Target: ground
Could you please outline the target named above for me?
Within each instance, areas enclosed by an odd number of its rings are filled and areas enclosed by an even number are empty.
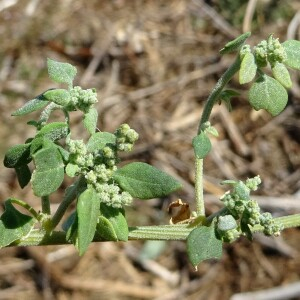
[[[1,140],[0,151],[2,158],[8,147],[31,136],[33,129],[24,124],[24,118],[14,118],[9,115],[24,103],[49,88],[56,87],[47,77],[46,58],[72,63],[78,68],[77,84],[87,88],[94,87],[98,90],[100,120],[98,126],[101,130],[113,132],[124,121],[138,131],[141,136],[134,151],[123,158],[127,161],[142,160],[160,168],[180,180],[184,186],[183,190],[166,198],[147,201],[135,201],[133,207],[127,210],[130,225],[168,224],[170,217],[167,212],[168,203],[179,198],[193,206],[194,167],[191,140],[195,136],[203,104],[217,80],[233,60],[233,55],[221,57],[218,51],[229,41],[245,31],[252,31],[251,45],[272,33],[281,40],[288,38],[299,39],[296,14],[300,7],[298,1],[257,1],[253,18],[249,16],[250,6],[247,1],[186,1],[182,0],[164,1],[84,1],[80,0],[68,1],[7,0],[0,3],[0,17],[1,44],[0,51],[1,127],[0,134]],[[84,256],[80,257],[72,246],[9,248],[0,250],[0,299],[198,299],[230,299],[234,294],[271,288],[300,281],[300,229],[285,230],[280,238],[275,239],[256,236],[253,243],[243,238],[234,244],[226,245],[221,260],[202,263],[197,271],[188,263],[184,242],[160,242],[94,243]],[[247,101],[246,87],[240,86],[236,77],[229,86],[241,93],[232,101],[233,111],[229,113],[224,105],[215,106],[211,122],[219,130],[219,137],[213,140],[213,150],[205,163],[205,189],[208,212],[214,212],[222,206],[218,199],[224,188],[219,183],[225,179],[242,179],[259,174],[264,182],[256,195],[263,208],[278,216],[299,212],[300,182],[300,96],[298,75],[294,74],[288,105],[282,114],[274,118],[263,111],[253,111]],[[2,166],[0,176],[0,203],[12,195],[27,201],[38,210],[40,203],[27,187],[23,191],[17,186],[15,174]],[[73,125],[79,136],[83,138],[80,115]],[[60,199],[59,195],[51,197],[53,211]],[[141,255],[155,258],[147,261],[140,259]]]

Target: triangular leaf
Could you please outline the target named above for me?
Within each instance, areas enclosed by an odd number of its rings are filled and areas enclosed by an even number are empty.
[[[77,206],[76,211],[77,209],[78,223],[78,250],[80,255],[84,254],[94,237],[97,224],[98,218],[100,211],[99,212],[100,204],[100,200],[96,192],[93,188],[88,188],[80,195],[77,202]]]
[[[63,63],[52,60],[48,58],[47,61],[49,77],[54,81],[58,83],[67,83],[68,85],[72,85],[72,83],[76,75],[77,71],[75,67],[68,63]]]
[[[45,107],[49,102],[50,101],[47,101],[43,95],[40,95],[36,97],[36,98],[29,101],[23,106],[17,110],[13,113],[12,112],[12,116],[22,116],[30,113],[41,109]]]
[[[139,162],[135,162],[126,165],[115,172],[113,176],[114,180],[119,184],[122,189],[130,193],[134,197],[142,199],[148,199],[165,196],[178,189],[181,188],[181,184],[169,175],[157,169],[152,166],[145,163]]]
[[[70,102],[71,98],[70,92],[64,89],[53,89],[45,92],[43,95],[47,100],[62,106],[65,106]]]
[[[91,135],[95,133],[97,125],[98,115],[98,114],[97,110],[93,107],[91,107],[88,112],[84,114],[83,121],[84,126]]]
[[[108,144],[115,144],[116,142],[116,137],[114,134],[107,132],[99,132],[92,134],[87,144],[87,150],[90,152],[94,152],[98,151],[102,149]]]
[[[286,105],[288,100],[288,95],[285,89],[278,81],[267,75],[263,73],[252,86],[249,91],[249,101],[251,105],[255,110],[264,109],[268,111],[272,116],[275,116],[282,112]]]
[[[54,146],[46,148],[40,150],[33,155],[34,163],[36,167],[32,175],[32,186],[35,196],[46,196],[57,190],[61,184],[64,178],[64,164],[60,153],[58,149]]]
[[[220,54],[224,54],[233,52],[239,49],[244,43],[249,36],[250,38],[251,33],[250,32],[246,32],[235,39],[229,42],[220,50]]]
[[[194,150],[195,156],[199,159],[203,159],[210,151],[212,146],[211,145],[210,139],[207,136],[202,130],[201,133],[195,137],[193,138],[192,143]]]
[[[247,53],[246,53],[242,60],[239,72],[239,83],[241,84],[245,84],[252,81],[254,78],[256,74],[257,68],[254,55],[250,52],[249,52]]]
[[[272,73],[275,79],[280,83],[286,88],[288,89],[292,87],[292,83],[289,72],[285,65],[282,63],[276,62],[274,66],[272,68]]]
[[[23,214],[16,210],[12,204],[9,198],[5,203],[5,210],[0,219],[0,248],[10,245],[11,243],[24,237],[30,232],[34,225],[35,221],[32,217]]]
[[[192,230],[187,239],[187,251],[189,259],[193,266],[197,266],[201,262],[205,260],[214,258],[217,259],[221,258],[222,252],[222,241],[218,239],[215,234],[215,229],[213,224],[209,227],[203,226],[195,228],[196,229]]]
[[[282,43],[282,45],[286,51],[287,57],[283,62],[286,65],[291,68],[295,69],[300,70],[300,41],[294,40],[289,40]]]

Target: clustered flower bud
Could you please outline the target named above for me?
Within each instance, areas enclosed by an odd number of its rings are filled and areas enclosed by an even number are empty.
[[[96,191],[101,201],[107,205],[117,208],[120,208],[124,205],[130,205],[133,198],[128,192],[122,190],[113,180],[113,174],[117,169],[117,163],[119,162],[118,151],[129,151],[132,149],[135,142],[138,138],[138,134],[126,124],[122,124],[115,132],[116,140],[116,144],[110,143],[106,144],[103,148],[92,153],[89,153],[86,146],[82,140],[72,140],[69,136],[66,141],[70,153],[69,164],[66,169],[70,170],[69,175],[75,176],[82,175],[86,178],[87,185],[93,187]]]
[[[287,57],[286,51],[279,41],[279,38],[275,39],[271,34],[266,42],[266,40],[265,40],[259,43],[254,49],[254,53],[257,65],[260,67],[265,67],[269,61],[272,67],[276,62],[284,62],[284,61]]]
[[[130,128],[128,124],[123,124],[115,131],[117,150],[119,151],[130,152],[132,149],[134,144],[138,139],[139,135],[138,134],[135,130]]]
[[[240,223],[247,224],[251,226],[259,225],[263,226],[265,235],[279,235],[283,227],[279,225],[276,225],[270,213],[261,213],[260,208],[257,201],[250,199],[250,191],[256,190],[261,182],[259,175],[253,178],[247,179],[245,183],[241,181],[237,181],[236,183],[233,183],[234,187],[231,191],[227,191],[220,199],[224,204],[231,216],[240,221]],[[222,240],[230,240],[228,234],[222,233]],[[237,236],[236,232],[233,236]],[[235,229],[239,231],[238,228],[233,228]],[[232,238],[232,234],[230,234],[231,239]]]
[[[94,89],[88,89],[84,90],[79,86],[74,86],[70,91],[71,97],[70,104],[74,109],[78,109],[84,112],[87,112],[92,105],[98,102],[96,90]]]

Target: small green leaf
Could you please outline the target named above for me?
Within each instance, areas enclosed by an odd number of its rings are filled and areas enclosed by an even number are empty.
[[[256,74],[257,68],[254,55],[250,52],[246,53],[241,63],[241,66],[239,72],[239,83],[241,84],[245,84],[251,82],[254,78]]]
[[[32,217],[21,213],[17,210],[13,206],[9,198],[5,203],[5,210],[0,219],[0,248],[4,247],[9,245],[17,240],[21,239],[27,235],[30,232],[34,225],[35,221]]]
[[[289,72],[285,65],[282,63],[276,62],[274,66],[272,68],[272,73],[275,79],[280,83],[286,88],[288,89],[292,87],[292,83]]]
[[[64,138],[68,135],[69,131],[69,125],[64,122],[52,122],[42,127],[40,131],[37,134],[35,138],[39,138],[41,137],[54,141]]]
[[[232,111],[231,98],[234,97],[238,96],[241,94],[233,90],[228,89],[221,92],[220,96],[221,102],[222,100],[230,113]]]
[[[29,101],[23,106],[17,110],[13,113],[12,112],[12,116],[22,116],[30,113],[41,109],[45,107],[49,102],[50,101],[47,101],[43,95],[40,95],[36,97],[36,98]]]
[[[88,188],[80,195],[77,202],[77,206],[76,211],[77,209],[78,223],[78,250],[80,255],[83,255],[86,251],[89,245],[92,241],[94,237],[98,219],[99,213],[100,204],[100,200],[96,192],[93,188]]]
[[[80,170],[80,167],[76,164],[68,163],[65,169],[66,174],[70,177],[74,177],[77,176]]]
[[[124,166],[116,171],[113,176],[114,180],[119,184],[122,189],[130,193],[132,197],[143,199],[148,199],[165,196],[178,189],[181,188],[182,185],[171,176],[157,169],[152,166],[145,163],[139,162],[134,162]]]
[[[120,208],[115,208],[107,205],[103,203],[102,202],[100,207],[101,217],[104,217],[107,220],[105,220],[100,218],[99,221],[100,222],[102,222],[102,226],[98,223],[97,229],[97,233],[102,237],[104,238],[104,233],[108,238],[108,232],[113,237],[115,236],[117,241],[128,241],[128,234],[129,232],[127,223],[126,219],[124,215],[125,214],[124,209]],[[110,225],[105,221],[109,221]]]
[[[75,67],[68,63],[63,63],[52,60],[48,58],[47,61],[48,69],[48,73],[51,80],[58,83],[67,83],[68,85],[72,85],[72,83],[76,75],[77,71]]]
[[[43,95],[46,99],[47,100],[55,103],[62,106],[65,106],[70,102],[71,98],[70,92],[64,89],[53,89],[45,92]]]
[[[96,230],[96,236],[104,241],[118,241],[118,237],[117,237],[116,233],[112,224],[107,218],[103,216],[99,216],[97,225]]]
[[[33,155],[34,163],[36,167],[32,175],[32,186],[35,196],[46,196],[57,190],[61,184],[64,178],[64,164],[60,153],[58,149],[54,146],[46,148],[40,150]]]
[[[31,172],[28,166],[26,165],[22,165],[20,166],[15,168],[15,169],[17,176],[18,181],[21,188],[23,188],[30,182],[31,176]]]
[[[30,149],[31,143],[26,143],[28,144],[21,144],[13,146],[9,148],[5,155],[4,160],[4,166],[8,168],[13,168],[20,167],[20,166],[28,164],[32,159],[30,153]]]
[[[210,139],[207,136],[202,130],[201,133],[195,137],[193,138],[192,143],[194,150],[195,156],[199,159],[203,159],[210,151],[212,146],[211,145]]]
[[[244,43],[249,36],[250,38],[251,33],[250,32],[246,32],[235,39],[229,42],[220,50],[220,54],[224,54],[233,52],[239,49]]]
[[[263,75],[259,77],[249,90],[249,101],[251,105],[255,110],[264,109],[268,111],[273,117],[277,115],[284,110],[288,100],[288,95],[285,89],[278,81],[267,75],[263,73]]]
[[[209,227],[203,226],[195,228],[196,229],[192,230],[187,239],[187,251],[189,259],[193,266],[197,266],[201,262],[205,260],[214,258],[217,259],[221,258],[222,252],[222,241],[218,239],[215,234],[215,229],[213,224]]]
[[[99,132],[92,134],[87,144],[87,150],[90,152],[94,152],[98,151],[102,149],[108,144],[115,144],[116,142],[116,137],[115,135],[108,132]]]
[[[233,216],[231,215],[226,215],[225,216],[221,216],[218,218],[218,222],[217,225],[218,230],[222,231],[226,231],[234,229],[237,227],[237,223]]]
[[[282,45],[286,52],[287,56],[286,60],[283,61],[284,64],[289,67],[295,69],[300,70],[300,41],[294,40],[289,40],[282,43]]]
[[[93,107],[91,107],[88,112],[84,114],[83,121],[83,123],[88,132],[92,135],[95,133],[97,125],[98,115],[98,114],[97,110]]]

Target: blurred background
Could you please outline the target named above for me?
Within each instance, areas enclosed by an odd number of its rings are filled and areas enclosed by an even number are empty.
[[[299,39],[300,1],[193,0],[103,1],[66,0],[62,1],[18,0],[0,0],[0,115],[1,161],[7,148],[16,143],[22,143],[33,134],[33,129],[24,123],[38,115],[15,118],[9,114],[48,88],[57,87],[47,76],[46,58],[71,63],[79,69],[75,84],[87,88],[97,88],[100,101],[97,105],[100,117],[98,126],[100,130],[113,132],[124,121],[140,133],[140,138],[134,151],[124,157],[125,161],[145,161],[169,173],[183,183],[184,189],[167,198],[135,202],[127,211],[130,225],[169,224],[168,205],[179,198],[193,206],[194,167],[191,140],[195,135],[203,104],[219,77],[234,59],[229,55],[221,58],[218,52],[226,43],[246,31],[253,31],[249,43],[254,45],[272,33],[282,41],[286,39]],[[267,299],[267,289],[298,282],[298,293],[288,297],[283,289],[278,291],[279,299],[300,299],[300,229],[289,229],[276,239],[259,236],[251,243],[244,238],[231,245],[226,245],[221,260],[202,263],[197,271],[188,263],[184,242],[163,242],[93,243],[83,257],[79,257],[73,246],[9,248],[0,250],[0,299],[153,299],[157,300],[178,299]],[[221,207],[218,197],[225,191],[219,183],[225,179],[243,179],[260,174],[263,183],[256,196],[263,209],[277,216],[300,212],[300,103],[299,75],[293,73],[293,88],[290,92],[288,106],[282,114],[272,119],[265,111],[253,111],[248,104],[246,93],[235,78],[229,86],[242,94],[232,100],[233,110],[230,114],[224,105],[216,106],[210,121],[219,130],[219,137],[213,139],[213,149],[205,163],[205,189],[208,213],[214,212]],[[5,199],[12,196],[26,200],[39,211],[40,203],[27,186],[23,191],[19,188],[13,170],[2,167],[0,174],[1,213]],[[79,115],[72,124],[80,139],[84,137]],[[56,208],[66,183],[58,194],[51,196],[53,212]],[[262,290],[265,298],[246,297],[243,293]],[[62,115],[58,114],[53,117],[61,120]]]

